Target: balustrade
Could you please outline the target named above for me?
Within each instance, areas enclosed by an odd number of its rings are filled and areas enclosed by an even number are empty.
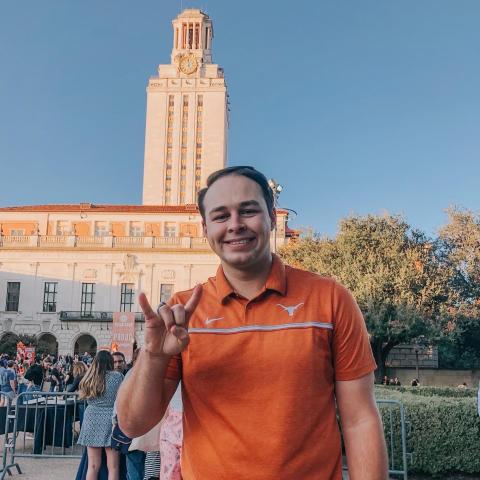
[[[209,250],[210,248],[206,239],[202,237],[173,237],[169,236],[157,237],[134,236],[116,237],[112,236],[52,235],[13,236],[5,235],[0,235],[0,249],[48,248],[49,249],[59,248],[104,249],[110,248],[121,249],[184,249]]]

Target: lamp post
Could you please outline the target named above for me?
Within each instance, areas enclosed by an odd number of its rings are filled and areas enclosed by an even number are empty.
[[[414,349],[416,360],[416,378],[418,382],[420,382],[419,369],[419,354],[423,352],[425,347],[427,343],[426,337],[423,335],[421,335],[415,339]]]
[[[278,198],[283,189],[283,187],[272,178],[268,180],[269,187],[270,187],[273,193],[274,203],[274,208],[278,208]],[[277,247],[277,227],[276,220],[275,218],[274,231],[274,253],[276,253]]]

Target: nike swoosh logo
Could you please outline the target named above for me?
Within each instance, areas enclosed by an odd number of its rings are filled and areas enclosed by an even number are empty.
[[[207,318],[204,323],[207,325],[211,323],[215,322],[219,320],[221,320],[225,317],[217,317],[215,318]]]

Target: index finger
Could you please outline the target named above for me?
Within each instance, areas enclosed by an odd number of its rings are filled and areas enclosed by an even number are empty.
[[[202,294],[202,292],[203,288],[201,284],[197,284],[199,285],[196,285],[191,296],[185,305],[185,311],[187,319],[188,320],[191,315],[199,304]]]
[[[145,293],[141,292],[138,297],[139,306],[140,306],[144,314],[146,319],[150,319],[155,317],[157,315],[156,314],[151,307],[149,303],[145,294]]]

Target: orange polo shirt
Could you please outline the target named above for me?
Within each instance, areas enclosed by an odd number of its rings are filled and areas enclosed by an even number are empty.
[[[190,319],[189,329],[190,343],[181,356],[172,357],[165,377],[182,381],[184,412],[184,441],[182,455],[182,475],[185,480],[320,480],[341,479],[341,451],[339,430],[336,419],[334,380],[352,380],[368,374],[376,368],[363,318],[355,301],[349,292],[334,280],[284,265],[278,257],[274,255],[270,274],[262,291],[251,301],[235,294],[219,266],[216,276],[205,282],[200,303]],[[192,290],[175,294],[169,304],[186,303]]]

